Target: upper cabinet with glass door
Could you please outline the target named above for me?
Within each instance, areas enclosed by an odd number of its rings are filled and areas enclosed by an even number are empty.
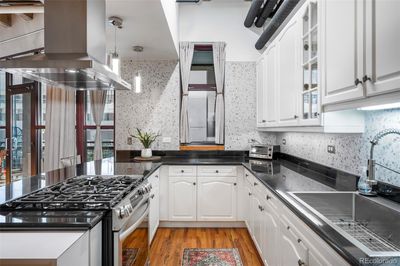
[[[305,125],[316,125],[320,124],[320,91],[319,93],[320,83],[319,57],[318,48],[319,41],[318,8],[318,1],[311,1],[302,8],[302,15],[301,19],[302,29],[302,74],[303,78],[301,94],[302,106],[301,114],[299,123]]]

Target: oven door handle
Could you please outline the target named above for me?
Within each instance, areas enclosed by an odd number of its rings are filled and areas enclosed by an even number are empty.
[[[137,229],[140,224],[141,224],[148,214],[149,206],[149,200],[146,200],[146,204],[147,204],[146,208],[141,217],[137,219],[137,221],[133,224],[119,233],[119,239],[120,241],[124,241],[133,231]]]

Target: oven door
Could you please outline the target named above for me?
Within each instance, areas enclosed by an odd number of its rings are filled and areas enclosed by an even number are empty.
[[[120,231],[114,232],[114,266],[141,266],[149,264],[149,226],[148,222],[149,206],[149,200],[147,199],[141,202],[139,206],[135,210],[127,221],[122,227]]]

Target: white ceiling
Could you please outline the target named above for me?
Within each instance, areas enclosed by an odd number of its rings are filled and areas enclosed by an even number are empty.
[[[117,30],[117,51],[122,58],[137,58],[136,53],[132,50],[132,46],[139,45],[144,47],[144,51],[139,54],[139,60],[160,60],[177,59],[178,57],[163,10],[160,0],[106,0],[107,5],[106,8],[107,18],[110,16],[117,16],[123,18],[123,28]],[[112,51],[114,48],[114,28],[108,24],[106,37],[107,39],[107,51]]]

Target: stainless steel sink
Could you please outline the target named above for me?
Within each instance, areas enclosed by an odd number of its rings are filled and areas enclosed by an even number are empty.
[[[318,216],[333,228],[362,250],[369,256],[400,256],[400,207],[390,202],[383,201],[378,198],[367,198],[354,192],[290,192],[292,196]]]

